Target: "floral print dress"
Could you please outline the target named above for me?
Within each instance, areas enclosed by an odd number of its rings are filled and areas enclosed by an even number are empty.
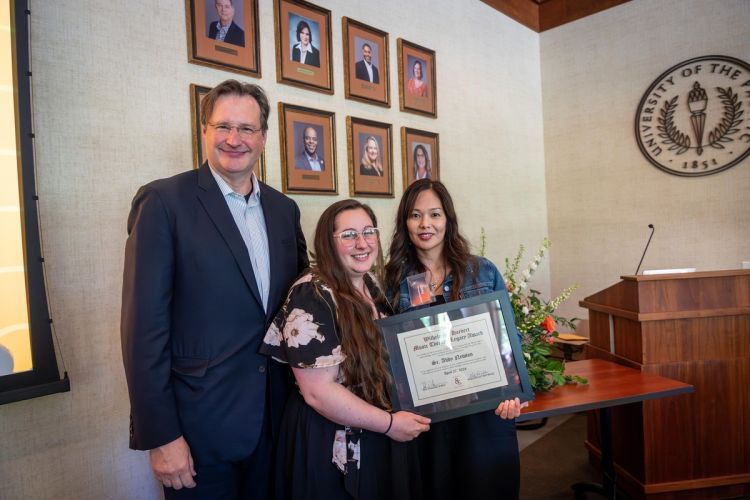
[[[415,446],[411,443],[398,443],[381,434],[340,425],[327,419],[305,403],[298,391],[292,391],[286,406],[281,426],[277,451],[275,492],[278,499],[336,499],[421,498],[421,482]],[[330,287],[315,275],[308,273],[300,278],[292,287],[284,304],[266,333],[260,352],[295,368],[312,369],[339,365],[347,358],[341,347],[341,335],[336,320],[336,304]],[[372,277],[367,276],[366,283],[373,297],[379,293]],[[378,309],[382,317],[390,311]],[[338,382],[344,383],[340,369]]]

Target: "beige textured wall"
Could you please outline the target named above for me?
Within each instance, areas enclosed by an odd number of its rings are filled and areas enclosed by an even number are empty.
[[[119,344],[119,310],[125,223],[131,198],[140,184],[188,169],[192,163],[189,84],[213,85],[234,74],[187,63],[184,4],[182,0],[131,0],[124,2],[89,0],[31,0],[32,58],[37,170],[51,309],[73,391],[0,407],[0,499],[158,498],[159,492],[149,472],[145,454],[127,450],[128,405]],[[400,126],[408,126],[440,133],[442,177],[455,196],[465,236],[477,243],[481,226],[488,228],[488,255],[498,263],[521,243],[534,247],[547,232],[542,123],[539,36],[477,1],[448,2],[383,0],[376,9],[361,9],[360,4],[343,0],[317,2],[332,10],[335,95],[331,96],[276,84],[272,0],[260,0],[262,78],[256,81],[265,87],[272,99],[336,112],[337,164],[341,197],[294,196],[302,208],[304,227],[309,240],[320,212],[332,202],[347,195],[345,116],[350,115],[393,123],[395,151],[400,151]],[[340,17],[344,15],[390,33],[391,88],[397,89],[396,40],[399,36],[437,51],[439,120],[399,112],[397,93],[389,110],[344,99]],[[278,121],[274,107],[267,150],[269,184],[280,188]],[[372,205],[389,233],[397,200],[371,200]],[[542,270],[534,281],[543,291],[549,283],[548,271]],[[396,155],[396,195],[401,195],[400,155]]]
[[[705,55],[728,55],[750,63],[750,2],[743,0],[638,0],[541,34],[541,48],[548,219],[553,246],[551,262],[553,291],[578,282],[581,286],[571,301],[560,310],[569,314],[586,315],[586,311],[577,307],[578,300],[616,282],[621,275],[634,273],[649,234],[647,224],[653,223],[657,229],[641,269],[694,267],[701,270],[741,268],[741,262],[750,260],[750,158],[724,172],[705,177],[687,178],[670,175],[655,168],[640,154],[633,131],[635,112],[643,94],[661,73],[684,60]]]

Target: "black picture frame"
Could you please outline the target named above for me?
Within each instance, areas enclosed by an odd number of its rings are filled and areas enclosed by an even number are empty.
[[[382,319],[377,321],[389,353],[389,363],[392,377],[391,400],[394,410],[404,410],[430,417],[434,423],[496,408],[501,401],[517,397],[523,402],[532,400],[534,396],[525,363],[512,308],[506,290],[492,293],[427,308],[423,308]],[[428,380],[421,377],[435,377]]]
[[[0,375],[0,405],[70,391],[70,379],[62,361],[63,373],[59,371],[53,336],[53,324],[47,300],[45,261],[39,231],[38,193],[36,187],[36,172],[34,148],[34,124],[32,112],[31,69],[31,58],[29,40],[30,14],[27,3],[21,0],[15,0],[10,3],[10,30],[1,35],[8,43],[10,54],[3,62],[0,71],[14,87],[8,93],[15,111],[13,122],[7,126],[15,128],[16,159],[18,166],[19,209],[22,237],[21,250],[23,254],[26,289],[25,297],[19,297],[27,306],[28,336],[31,358],[31,366],[20,370],[14,369],[13,352],[0,343],[1,350],[6,366],[10,360],[10,373]],[[4,302],[11,304],[15,298],[3,295]]]

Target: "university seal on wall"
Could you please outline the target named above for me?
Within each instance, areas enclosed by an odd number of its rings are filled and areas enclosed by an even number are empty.
[[[672,67],[656,79],[644,94],[637,109],[635,120],[635,133],[640,150],[654,166],[671,174],[683,176],[701,176],[713,174],[727,169],[743,161],[750,153],[750,65],[740,60],[725,56],[703,56],[682,62]]]

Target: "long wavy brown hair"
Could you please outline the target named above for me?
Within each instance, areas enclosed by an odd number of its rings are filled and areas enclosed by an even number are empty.
[[[471,254],[468,241],[460,234],[457,217],[452,199],[446,187],[439,181],[428,179],[414,181],[403,193],[396,216],[394,233],[391,242],[388,263],[385,268],[385,283],[394,307],[398,306],[400,295],[400,284],[408,272],[426,272],[426,268],[418,258],[415,247],[410,239],[407,224],[407,220],[413,210],[419,194],[431,189],[440,200],[446,220],[443,256],[447,267],[446,272],[452,273],[453,279],[452,283],[451,300],[459,300],[464,278],[464,272],[469,266],[475,279],[478,268],[476,260]]]
[[[326,209],[321,216],[316,227],[314,242],[316,264],[312,272],[331,288],[337,307],[337,324],[342,344],[342,350],[347,356],[341,367],[346,384],[359,396],[371,404],[386,409],[391,409],[388,393],[390,378],[387,362],[387,353],[379,331],[373,319],[370,305],[353,286],[337,252],[334,234],[336,230],[335,223],[337,215],[347,210],[364,210],[371,220],[373,226],[377,228],[377,218],[369,206],[352,199],[337,201]],[[377,306],[384,306],[386,301],[380,287],[369,287],[378,291],[371,297]],[[378,255],[376,261],[376,273],[383,269],[383,252],[378,240]]]

